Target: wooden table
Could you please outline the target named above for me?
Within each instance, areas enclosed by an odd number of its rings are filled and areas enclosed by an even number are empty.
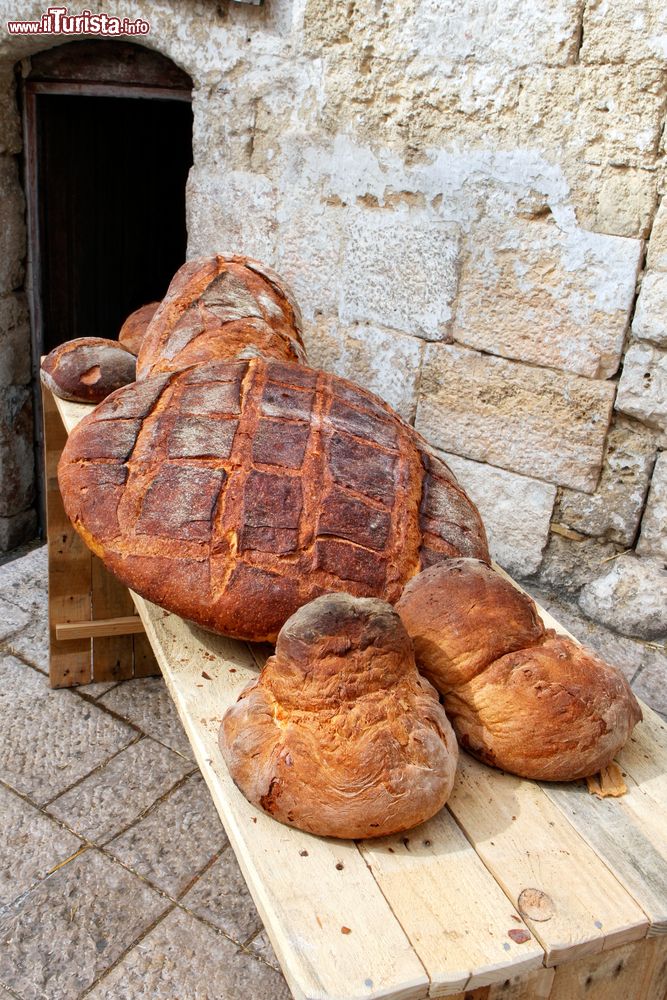
[[[485,767],[462,753],[455,790],[446,808],[436,817],[406,835],[356,843],[322,839],[283,826],[250,805],[232,783],[216,745],[221,716],[264,661],[265,650],[210,634],[132,594],[133,601],[294,997],[328,1000],[454,996],[471,1000],[663,1000],[667,994],[667,725],[649,709],[619,759],[629,791],[623,798],[599,800],[589,794],[584,783],[564,785],[524,781]],[[56,401],[67,433],[90,408]],[[545,611],[545,623],[565,632]]]

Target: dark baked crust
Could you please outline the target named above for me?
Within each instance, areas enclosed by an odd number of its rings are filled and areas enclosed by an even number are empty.
[[[53,349],[42,361],[40,375],[42,383],[59,398],[84,403],[97,403],[105,399],[112,391],[135,381],[135,358],[117,342],[101,338],[87,337],[69,341]]]
[[[134,355],[138,355],[148,326],[161,302],[152,302],[141,307],[130,314],[124,322],[118,336],[119,343],[128,351]]]
[[[485,762],[524,777],[546,780],[572,780],[594,774],[609,763],[626,742],[635,724],[641,719],[641,710],[625,678],[591,651],[543,627],[534,602],[485,564],[471,559],[453,559],[416,576],[408,584],[396,607],[415,645],[418,667],[442,694],[445,708],[462,746]]]
[[[220,747],[233,779],[248,799],[280,821],[315,834],[345,838],[377,837],[404,831],[430,818],[444,805],[452,789],[457,761],[456,740],[434,689],[417,672],[410,640],[393,608],[381,601],[331,593],[300,609],[282,628],[275,651],[257,680],[244,690],[238,702],[225,713],[220,732]]]
[[[323,593],[340,590],[397,601],[405,582],[420,570],[424,540],[421,506],[423,487],[433,477],[424,441],[380,399],[342,379],[295,364],[257,358],[239,362],[212,362],[177,373],[151,376],[113,395],[73,430],[59,464],[59,481],[68,515],[84,539],[122,581],[149,599],[215,631],[245,639],[273,640],[284,621],[300,606]],[[451,477],[452,507],[448,508],[442,494],[440,512],[429,520],[430,528],[454,539],[437,558],[463,553],[489,559],[480,515]],[[440,462],[437,475],[449,473]]]
[[[240,255],[219,254],[186,262],[175,275],[164,298],[149,325],[138,356],[137,377],[143,378],[150,374],[179,370],[190,365],[259,354],[268,358],[305,362],[306,358],[301,337],[301,316],[295,300],[289,288],[275,272],[256,261]]]

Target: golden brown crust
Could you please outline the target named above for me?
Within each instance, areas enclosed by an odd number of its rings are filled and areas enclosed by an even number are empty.
[[[152,302],[141,307],[131,313],[123,323],[118,336],[119,343],[128,351],[137,357],[148,326],[161,302]]]
[[[483,563],[472,559],[453,558],[414,577],[408,582],[396,606],[415,646],[415,651],[423,673],[443,694],[469,680],[501,656],[530,646],[543,639],[545,629],[533,602]]]
[[[394,610],[384,602],[331,593],[305,606],[288,620],[280,633],[275,656],[269,659],[258,680],[245,689],[237,703],[226,712],[220,731],[220,746],[233,779],[248,799],[280,821],[318,835],[346,838],[377,837],[406,830],[432,817],[445,803],[453,786],[457,757],[456,740],[434,690],[417,672],[410,641]]]
[[[301,337],[301,319],[298,307],[289,288],[276,273],[253,260],[239,255],[219,254],[187,262],[175,275],[164,298],[149,325],[138,356],[137,377],[182,369],[190,365],[257,354],[280,360],[305,362],[306,358]]]
[[[396,607],[415,645],[419,667],[444,697],[444,705],[461,745],[485,762],[524,777],[546,780],[572,780],[595,773],[607,765],[627,740],[635,724],[641,719],[641,710],[624,677],[590,651],[542,626],[534,602],[487,566],[475,560],[457,559],[430,569],[411,580]]]
[[[299,365],[257,358],[238,362],[212,362],[176,373],[151,376],[113,395],[72,432],[59,464],[59,480],[68,516],[89,545],[122,581],[144,596],[215,631],[245,639],[273,640],[284,621],[300,606],[323,593],[340,590],[397,601],[405,582],[419,570],[423,540],[420,518],[425,442],[378,398],[340,378]],[[473,553],[488,560],[485,538],[460,530],[467,520],[477,525],[478,514],[457,485],[451,484],[456,503],[436,526],[442,534],[452,531],[454,555],[459,538],[475,538]]]
[[[88,337],[75,339],[64,343],[53,349],[42,361],[40,375],[42,383],[59,398],[84,403],[97,403],[103,400],[113,391],[135,381],[135,358],[117,342],[101,338]]]

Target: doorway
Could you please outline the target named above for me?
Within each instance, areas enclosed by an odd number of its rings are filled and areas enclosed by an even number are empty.
[[[191,79],[168,59],[132,43],[100,41],[69,43],[35,56],[23,85],[25,144],[24,173],[29,226],[29,296],[31,308],[32,351],[35,388],[37,477],[40,489],[40,515],[43,521],[41,402],[39,390],[39,358],[64,341],[88,335],[116,339],[121,324],[133,309],[163,297],[172,276],[186,258],[185,186],[192,161]]]

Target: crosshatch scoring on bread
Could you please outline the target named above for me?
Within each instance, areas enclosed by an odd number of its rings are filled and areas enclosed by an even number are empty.
[[[422,568],[450,556],[467,555],[489,560],[486,538],[479,514],[451,473],[416,432],[376,397],[341,378],[290,362],[256,358],[240,361],[211,361],[175,373],[152,375],[114,394],[73,430],[60,462],[59,479],[67,513],[88,544],[123,582],[149,599],[211,629],[240,638],[273,640],[284,621],[300,606],[323,593],[338,590],[397,601],[405,582]]]

